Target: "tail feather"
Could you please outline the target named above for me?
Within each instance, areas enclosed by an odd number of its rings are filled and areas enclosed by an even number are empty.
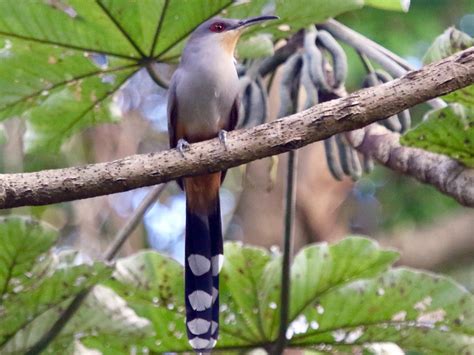
[[[211,342],[215,343],[218,339],[219,327],[219,275],[224,259],[223,242],[221,220],[220,203],[218,198],[214,210],[209,216],[209,223],[211,235],[211,263],[213,287],[213,296],[214,302],[212,307]]]
[[[194,201],[202,202],[202,196],[196,199],[196,190],[187,189],[185,247],[185,294],[187,334],[191,346],[197,351],[203,352],[213,348],[216,343],[218,335],[219,309],[219,273],[223,260],[223,247],[219,196],[218,191],[214,193],[204,190],[207,196],[211,196],[205,210],[192,205]]]

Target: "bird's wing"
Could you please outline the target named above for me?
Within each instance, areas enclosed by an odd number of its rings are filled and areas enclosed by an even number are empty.
[[[231,131],[235,129],[237,125],[239,117],[240,99],[239,95],[237,96],[231,108],[231,110],[229,114],[229,119],[228,119],[226,127],[224,129],[227,131]],[[224,180],[227,172],[227,170],[223,170],[221,176],[221,184]]]
[[[237,125],[239,117],[240,100],[240,96],[237,96],[231,108],[227,125],[228,126],[224,129],[227,131],[231,131],[235,129]]]
[[[170,148],[175,148],[178,140],[176,135],[178,110],[178,104],[176,94],[176,80],[172,80],[168,92],[168,103],[167,107],[168,125],[168,132],[169,138]]]

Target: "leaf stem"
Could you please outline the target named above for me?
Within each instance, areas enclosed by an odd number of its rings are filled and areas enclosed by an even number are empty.
[[[150,77],[158,86],[163,88],[166,89],[169,87],[169,82],[167,81],[158,74],[154,68],[152,62],[148,62],[145,67]]]
[[[292,253],[293,251],[294,219],[296,200],[296,186],[297,164],[297,151],[289,151],[288,157],[287,178],[285,209],[284,247],[282,265],[280,304],[280,321],[278,338],[275,347],[275,354],[281,354],[286,346],[287,342],[286,334],[288,326],[290,307],[291,285],[290,270]]]
[[[101,0],[97,0],[97,4],[102,10],[105,14],[115,26],[124,37],[132,46],[136,51],[142,58],[146,58],[147,57],[145,53],[144,52],[130,35],[122,26],[118,20],[114,17],[107,7],[103,4]]]

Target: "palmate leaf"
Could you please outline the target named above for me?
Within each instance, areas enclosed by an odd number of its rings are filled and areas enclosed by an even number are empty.
[[[15,0],[1,0],[0,5],[0,109],[0,120],[20,115],[28,120],[27,148],[34,151],[40,149],[57,150],[65,139],[84,128],[102,122],[115,120],[109,111],[112,96],[131,75],[151,61],[174,62],[178,60],[186,39],[196,26],[205,20],[217,14],[238,18],[258,15],[269,9],[267,0],[244,1],[220,0],[65,0],[53,1],[33,0],[26,3]],[[273,11],[282,18],[264,27],[253,28],[247,38],[260,31],[271,35],[273,40],[287,36],[308,25],[362,6],[363,0],[339,0],[335,1],[315,0],[311,7],[300,6],[298,2],[277,0]],[[242,56],[251,57],[269,53],[268,37],[259,37],[266,38],[261,49],[255,52],[242,49]]]
[[[21,291],[25,286],[34,281],[32,270],[34,266],[37,262],[38,258],[48,251],[55,242],[58,236],[56,232],[51,228],[29,219],[18,217],[11,218],[2,218],[0,221],[0,308],[4,300],[12,293]]]
[[[458,104],[452,104],[445,108],[431,111],[427,113],[423,121],[417,126],[401,137],[400,142],[404,145],[420,148],[434,152],[447,155],[461,162],[469,167],[474,167],[474,111]]]
[[[425,65],[449,56],[457,52],[468,48],[474,45],[474,39],[467,34],[452,27],[447,29],[444,33],[437,37],[425,55],[423,60]],[[444,96],[443,99],[451,103],[459,103],[464,105],[474,112],[474,84],[467,87]]]
[[[423,149],[437,153],[448,155],[469,167],[474,167],[474,84],[463,89],[451,93],[442,97],[446,101],[451,104],[444,108],[428,112],[421,123],[401,137],[400,142],[404,145]],[[436,61],[474,45],[474,39],[468,35],[454,28],[449,28],[435,40],[425,55],[424,62],[429,63]]]
[[[209,2],[204,0],[186,1],[131,1],[125,0],[113,1],[73,0],[53,2],[34,0],[27,5],[10,0],[0,2],[0,53],[0,71],[7,74],[0,79],[0,119],[20,115],[28,119],[27,146],[30,150],[41,149],[57,150],[66,138],[85,127],[114,119],[109,112],[111,97],[123,83],[151,58],[156,49],[158,55],[165,53],[192,31],[196,25],[230,5],[230,0]],[[180,9],[185,9],[179,25],[175,18]],[[97,54],[101,55],[97,61]]]
[[[105,337],[101,334],[83,339],[84,345],[96,348],[106,352],[110,351],[128,353],[130,346],[141,346],[160,353],[172,349],[182,351],[190,349],[186,339],[186,332],[184,320],[184,282],[182,274],[182,268],[176,261],[151,251],[143,251],[127,258],[118,260],[111,280],[104,284],[112,289],[127,302],[128,306],[132,308],[139,316],[146,318],[151,322],[155,335],[135,344],[131,343],[130,340],[115,336]]]
[[[444,354],[448,353],[467,354],[474,349],[474,297],[465,289],[447,278],[427,273],[402,268],[391,270],[376,278],[356,281],[320,296],[315,304],[308,306],[293,326],[291,344],[301,346],[310,346],[314,344],[322,344],[335,350],[342,349],[359,344],[385,342],[394,342],[406,350],[416,350],[432,354]]]
[[[47,353],[58,354],[66,354],[74,341],[92,334],[101,334],[105,338],[110,335],[136,341],[152,334],[149,320],[137,316],[135,312],[128,307],[125,301],[110,289],[101,285],[95,286],[77,311],[47,349]],[[48,329],[52,327],[72,299],[71,298],[55,305],[37,317],[19,331],[15,335],[1,350],[6,353],[23,353],[37,343]]]
[[[0,283],[1,287],[0,310],[0,353],[22,353],[19,349],[25,349],[40,337],[42,333],[33,334],[26,330],[34,324],[45,332],[44,323],[36,321],[56,307],[60,306],[64,307],[68,300],[81,291],[108,277],[112,270],[101,263],[95,263],[91,265],[71,265],[72,258],[64,258],[52,252],[51,248],[57,237],[57,233],[52,228],[27,219],[16,217],[3,218],[0,225],[0,261],[1,265]],[[54,322],[60,312],[56,309]]]
[[[334,245],[320,244],[304,248],[295,258],[291,271],[292,276],[290,324],[286,334],[289,340],[288,347],[315,348],[324,351],[350,351],[375,343],[396,343],[403,349],[442,354],[453,349],[457,354],[471,350],[474,345],[474,298],[470,293],[447,278],[407,269],[387,269],[398,257],[397,253],[381,249],[371,240],[352,236]],[[118,261],[113,281],[105,283],[117,292],[138,315],[151,321],[155,334],[139,340],[124,339],[110,334],[98,334],[80,339],[85,346],[98,349],[106,354],[127,354],[130,350],[161,353],[190,351],[186,338],[184,318],[182,267],[176,262],[157,253],[146,251]],[[279,321],[279,303],[281,258],[263,249],[228,242],[225,246],[226,258],[221,276],[220,335],[216,350],[226,353],[261,347],[270,348],[276,339]]]

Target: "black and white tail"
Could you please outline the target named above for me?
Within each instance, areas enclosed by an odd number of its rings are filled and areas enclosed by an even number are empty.
[[[185,287],[186,323],[189,342],[195,351],[204,352],[208,351],[214,347],[217,341],[219,328],[219,273],[223,263],[223,245],[219,197],[218,191],[211,191],[207,190],[205,196],[196,196],[200,191],[196,191],[185,181],[187,199],[186,208],[185,255]],[[191,180],[196,178],[187,178]]]

